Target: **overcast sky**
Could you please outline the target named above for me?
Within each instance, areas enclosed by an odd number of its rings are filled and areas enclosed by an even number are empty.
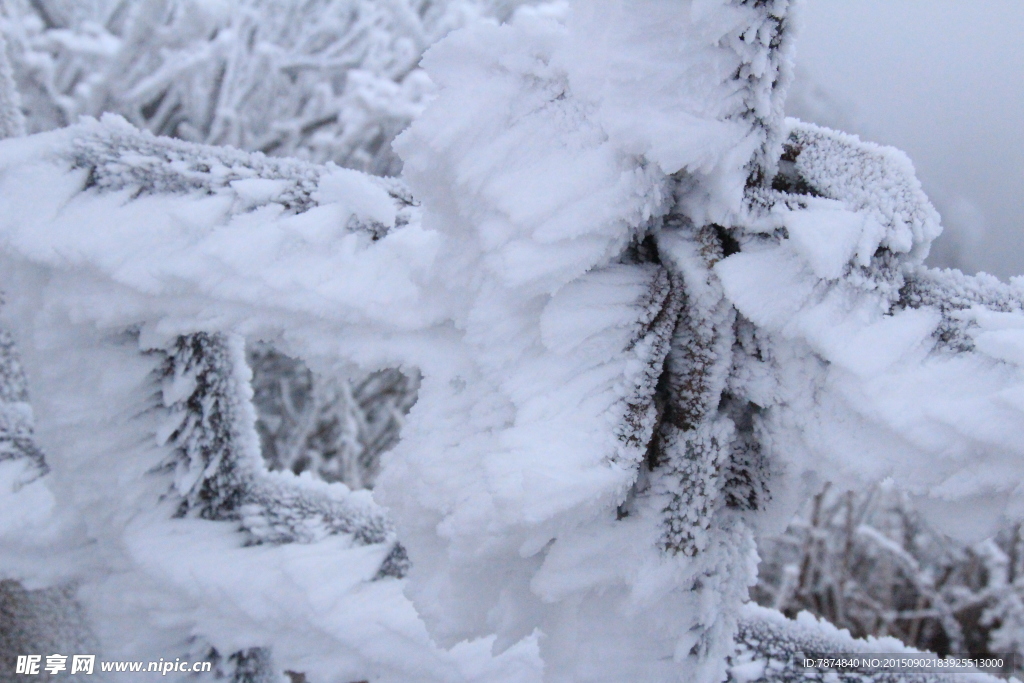
[[[862,137],[903,148],[913,160],[927,191],[942,213],[951,235],[944,251],[957,246],[964,270],[985,270],[1001,276],[1024,274],[1024,0],[805,0],[797,61],[808,76],[854,106],[848,117]]]

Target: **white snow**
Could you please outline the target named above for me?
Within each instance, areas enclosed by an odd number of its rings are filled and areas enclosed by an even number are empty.
[[[40,480],[39,476],[30,463],[22,459],[0,460],[0,525],[0,538],[15,548],[20,543],[31,542],[36,544],[45,543],[53,531],[46,528],[46,523],[56,505],[56,501],[51,493]],[[4,562],[5,573],[11,571],[10,565],[17,567],[17,562]],[[4,552],[5,557],[11,556]]]
[[[776,210],[789,236],[776,242],[756,242],[714,267],[731,302],[771,338],[765,349],[778,380],[769,398],[761,385],[754,390],[766,411],[763,426],[777,441],[772,448],[786,453],[794,479],[810,474],[851,486],[889,476],[921,497],[941,499],[943,529],[952,534],[983,534],[1002,515],[1015,516],[1022,507],[1014,462],[1023,454],[1017,437],[1023,424],[1019,398],[1021,373],[1020,313],[1002,311],[999,297],[1020,296],[997,290],[988,306],[966,304],[950,312],[936,305],[904,308],[899,304],[901,279],[912,276],[939,228],[935,212],[924,197],[906,159],[900,153],[791,121],[792,143],[801,151],[795,166],[826,198],[806,198],[804,208]],[[971,352],[952,355],[936,347],[935,335],[946,318],[968,322]],[[879,247],[899,255],[895,284],[879,276],[884,271],[870,261]],[[985,496],[992,504],[977,504]]]
[[[320,178],[318,188],[312,197],[320,204],[338,204],[344,207],[352,216],[365,218],[378,223],[387,228],[395,227],[396,211],[394,200],[378,185],[372,182],[366,175],[349,169],[337,168],[330,168],[329,172]]]
[[[826,279],[839,279],[856,252],[861,264],[866,266],[877,244],[865,252],[858,250],[864,231],[864,216],[844,210],[840,206],[831,210],[824,209],[787,212],[783,219],[794,248],[806,261],[816,276]]]

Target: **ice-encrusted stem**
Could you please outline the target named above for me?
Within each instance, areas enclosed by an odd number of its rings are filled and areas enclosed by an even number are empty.
[[[25,134],[25,120],[21,108],[21,103],[10,62],[7,53],[7,42],[0,34],[0,139],[15,137],[19,137]]]

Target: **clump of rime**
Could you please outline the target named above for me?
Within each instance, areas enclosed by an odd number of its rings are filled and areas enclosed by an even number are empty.
[[[730,487],[742,468],[730,464],[736,424],[718,410],[732,364],[735,312],[711,268],[726,255],[716,222],[743,218],[745,189],[769,177],[781,143],[781,97],[789,77],[786,65],[788,3],[576,3],[564,14],[525,11],[513,25],[457,34],[428,53],[423,65],[440,86],[440,95],[397,143],[412,192],[423,201],[424,225],[449,232],[457,242],[450,256],[476,275],[457,287],[469,307],[463,315],[469,365],[442,395],[414,414],[381,485],[411,556],[410,593],[434,634],[449,642],[497,630],[500,644],[514,642],[540,625],[549,680],[682,680],[721,676],[735,623],[735,609],[753,575],[753,544],[748,525],[725,510]],[[440,442],[420,424],[477,424],[474,437]]]

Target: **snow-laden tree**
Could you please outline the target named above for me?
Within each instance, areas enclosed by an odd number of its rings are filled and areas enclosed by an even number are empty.
[[[26,100],[32,132],[73,124],[81,115],[121,114],[137,126],[161,135],[340,164],[380,174],[395,174],[401,166],[389,143],[421,109],[432,88],[417,64],[424,50],[447,32],[479,17],[506,17],[522,0],[94,0],[5,0],[0,5],[0,30],[14,45],[15,65]]]
[[[736,634],[762,652],[777,641],[752,631],[740,608],[756,575],[755,532],[779,527],[824,478],[852,483],[890,476],[913,491],[926,511],[964,534],[1021,511],[1023,293],[1017,285],[922,266],[940,223],[902,153],[784,117],[793,9],[789,0],[579,0],[521,11],[510,24],[478,23],[439,42],[423,61],[439,92],[395,145],[404,163],[403,180],[153,137],[114,117],[0,145],[0,237],[7,318],[21,346],[36,414],[35,434],[53,472],[24,486],[3,488],[2,509],[29,510],[6,528],[0,572],[36,585],[70,580],[108,658],[152,659],[207,646],[222,652],[272,652],[274,667],[329,681],[536,681],[538,648],[547,681],[716,681],[725,677]],[[268,473],[260,457],[244,341],[267,341],[316,368],[403,369],[423,380],[400,443],[387,454],[375,496],[288,472]],[[733,677],[765,678],[774,670],[743,660]],[[849,647],[845,640],[822,638],[823,648]]]

